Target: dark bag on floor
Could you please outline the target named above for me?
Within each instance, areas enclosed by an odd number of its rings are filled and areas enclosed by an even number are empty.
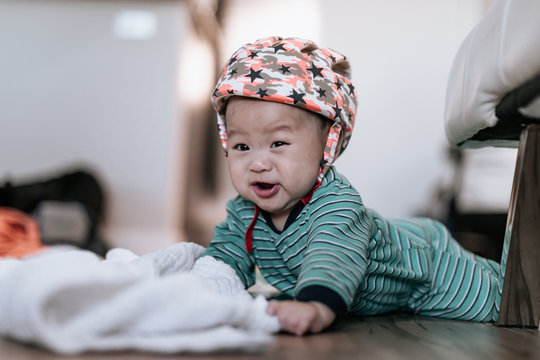
[[[102,187],[96,177],[88,171],[82,170],[77,170],[59,176],[35,180],[16,185],[7,182],[0,189],[0,206],[11,207],[32,215],[36,217],[40,225],[42,240],[43,244],[65,244],[74,245],[94,252],[101,255],[105,254],[107,247],[100,235],[99,228],[105,217],[105,197]]]

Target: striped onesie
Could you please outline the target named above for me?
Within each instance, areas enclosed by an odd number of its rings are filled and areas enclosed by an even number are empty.
[[[299,204],[292,212],[282,232],[276,230],[267,214],[261,211],[253,229],[253,252],[247,253],[244,237],[254,215],[254,204],[239,196],[227,203],[227,219],[216,227],[213,240],[203,255],[209,255],[231,266],[247,288],[255,283],[255,265],[259,268],[265,279],[285,295],[300,301],[321,301],[337,314],[371,315],[397,311],[404,311],[429,316],[478,321],[496,321],[498,316],[503,275],[499,263],[475,255],[461,247],[442,224],[430,219],[422,218],[395,220],[386,220],[374,211],[366,208],[357,192],[345,178],[331,168],[306,206]]]

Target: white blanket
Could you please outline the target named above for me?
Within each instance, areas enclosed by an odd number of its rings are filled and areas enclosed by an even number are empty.
[[[266,300],[262,297],[252,300],[231,267],[206,256],[194,262],[204,249],[195,243],[180,243],[163,250],[138,257],[126,249],[113,249],[104,260],[87,251],[70,251],[50,254],[26,260],[0,260],[0,335],[21,341],[37,344],[59,353],[72,354],[87,351],[121,350],[130,349],[164,353],[187,352],[201,352],[233,349],[251,351],[260,350],[273,339],[271,334],[279,330],[278,320],[265,314]]]

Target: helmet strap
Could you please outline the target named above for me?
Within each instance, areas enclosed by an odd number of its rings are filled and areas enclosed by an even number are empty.
[[[334,123],[329,130],[328,138],[326,143],[319,173],[318,181],[321,181],[328,170],[333,163],[338,154],[338,147],[340,144],[340,139],[342,131],[342,126],[338,123]]]
[[[227,141],[227,135],[225,123],[222,117],[218,112],[217,115],[217,126],[221,144],[226,156],[227,156],[228,151],[227,146],[228,148]]]

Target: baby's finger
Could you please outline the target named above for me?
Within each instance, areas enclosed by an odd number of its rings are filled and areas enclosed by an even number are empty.
[[[266,309],[266,313],[270,315],[276,315],[278,312],[279,303],[275,301],[270,301],[267,305]]]
[[[324,328],[324,326],[322,322],[320,321],[314,321],[311,325],[309,331],[312,333],[317,333],[321,332]]]
[[[310,324],[309,320],[305,318],[292,315],[287,316],[279,316],[280,325],[282,330],[293,334],[299,336],[303,335],[309,330]]]
[[[309,329],[310,325],[308,321],[309,320],[303,319],[299,321],[298,321],[293,332],[295,335],[300,336],[306,334]]]

